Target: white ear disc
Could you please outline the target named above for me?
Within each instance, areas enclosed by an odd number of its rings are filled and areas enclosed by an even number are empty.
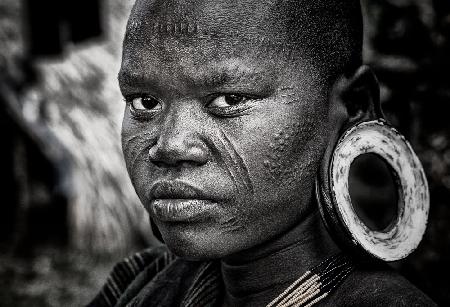
[[[353,244],[357,245],[376,258],[386,261],[395,261],[406,257],[417,248],[424,234],[427,223],[429,208],[429,194],[428,185],[422,165],[410,145],[401,134],[381,120],[364,122],[349,129],[338,142],[332,158],[330,170],[330,181],[333,200],[338,217],[349,231]],[[399,199],[397,216],[395,221],[385,229],[380,231],[369,229],[357,215],[351,201],[349,190],[349,175],[352,162],[359,156],[368,153],[375,154],[382,158],[390,167],[397,182]]]

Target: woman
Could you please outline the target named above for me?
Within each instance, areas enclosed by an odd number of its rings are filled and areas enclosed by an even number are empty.
[[[363,263],[372,256],[370,247],[360,252],[341,231],[345,224],[341,214],[333,212],[335,197],[326,197],[338,191],[328,178],[339,140],[345,129],[380,117],[377,80],[368,67],[361,65],[362,25],[359,1],[253,1],[162,1],[138,0],[131,13],[124,42],[122,65],[119,77],[120,88],[127,104],[123,122],[122,143],[129,174],[138,195],[149,214],[154,231],[166,245],[139,253],[117,265],[107,284],[90,306],[258,306],[392,306],[433,306],[432,301],[404,279],[378,262]],[[328,232],[319,213],[319,207],[328,226]],[[371,121],[377,127],[384,124]],[[400,255],[409,253],[408,247]]]

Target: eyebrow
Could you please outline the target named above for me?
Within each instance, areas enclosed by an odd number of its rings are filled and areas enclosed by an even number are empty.
[[[201,73],[193,78],[192,81],[194,86],[206,86],[212,88],[218,88],[230,85],[243,84],[247,84],[264,83],[264,75],[262,72],[250,71],[246,71],[238,69],[221,69],[217,71],[212,70],[204,73]]]
[[[220,68],[216,70],[210,69],[204,72],[199,72],[193,75],[186,74],[184,78],[185,82],[191,86],[197,88],[207,87],[210,88],[218,88],[242,84],[249,84],[253,85],[258,84],[264,85],[268,82],[264,79],[265,73],[258,71],[252,71],[244,70],[237,68]],[[157,75],[148,72],[144,75],[140,75],[127,69],[121,69],[118,75],[118,80],[120,85],[125,87],[129,86],[131,87],[136,86],[138,87],[148,85],[158,86],[158,80],[155,76]]]

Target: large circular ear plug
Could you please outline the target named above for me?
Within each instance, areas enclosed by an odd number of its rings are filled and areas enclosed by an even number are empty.
[[[416,249],[423,237],[427,223],[429,208],[429,194],[428,185],[422,165],[407,140],[396,130],[382,120],[376,120],[361,123],[348,129],[339,140],[332,155],[327,174],[316,184],[316,190],[319,202],[319,207],[324,221],[332,236],[354,251],[367,254],[384,261],[396,261],[404,258]],[[391,223],[382,229],[375,230],[367,225],[360,217],[355,209],[349,190],[349,184],[350,168],[355,159],[366,154],[373,154],[382,159],[389,166],[398,190],[398,201],[395,217]]]

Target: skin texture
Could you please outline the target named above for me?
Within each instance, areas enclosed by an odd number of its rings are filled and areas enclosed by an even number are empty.
[[[343,33],[334,53],[328,47],[334,39],[320,40],[323,34],[345,24],[338,17],[323,28],[318,26],[323,14],[330,14],[336,1],[282,1],[244,1],[196,1],[190,2],[138,0],[131,14],[125,38],[122,66],[119,76],[120,87],[127,104],[123,118],[122,143],[128,171],[136,191],[169,248],[179,256],[194,260],[221,258],[224,265],[224,280],[228,293],[223,305],[261,306],[309,268],[338,250],[319,221],[313,195],[314,182],[325,152],[329,154],[343,125],[362,119],[370,113],[376,81],[365,67],[342,77],[344,62],[348,62],[354,49],[344,49],[339,42],[348,41],[348,33]],[[184,212],[196,218],[162,218],[161,212],[171,212],[175,200],[165,200],[166,206],[158,207],[157,185],[161,182],[190,184],[208,203],[202,203],[207,210],[190,205]],[[265,283],[265,295],[252,296],[263,290],[248,277],[253,270],[262,273],[255,281],[278,275],[276,287]],[[277,263],[279,254],[283,254],[289,266],[272,267],[273,271],[264,271],[268,263]],[[302,7],[304,20],[299,22],[289,9]],[[230,266],[239,266],[239,279],[231,274],[227,278],[226,268]],[[358,107],[353,104],[353,89],[358,89]],[[336,57],[333,65],[322,55],[331,53]],[[262,259],[267,259],[256,268],[246,264],[257,264]],[[140,109],[143,96],[147,107]],[[338,16],[344,11],[339,8],[333,16]]]
[[[272,51],[263,58],[259,57],[253,45],[244,44],[242,40],[251,35],[262,35],[259,28],[246,28],[248,20],[240,23],[240,37],[212,38],[196,34],[203,27],[226,35],[226,27],[219,29],[216,23],[221,14],[229,14],[235,29],[239,22],[227,11],[203,9],[208,13],[195,12],[197,26],[179,36],[155,30],[154,22],[159,24],[182,17],[176,15],[177,8],[167,8],[163,4],[140,1],[136,5],[131,17],[125,42],[122,67],[119,78],[122,93],[127,99],[142,95],[150,95],[159,101],[161,109],[150,119],[137,118],[126,108],[123,125],[123,147],[129,173],[137,192],[162,234],[169,247],[181,256],[193,258],[220,258],[261,243],[292,227],[311,209],[311,199],[314,179],[330,130],[328,99],[328,88],[321,75],[311,64],[311,59],[298,59],[291,65],[286,65],[286,59]],[[201,220],[190,223],[176,223],[164,222],[152,216],[150,188],[158,180],[182,181],[196,187],[218,205]],[[243,104],[246,109],[229,115],[212,112],[211,101],[223,94],[239,94],[249,98]],[[153,23],[141,22],[155,9],[163,8]],[[271,39],[275,33],[268,33],[264,39]],[[170,16],[165,15],[167,9],[173,9]],[[239,48],[234,48],[239,41]]]
[[[224,91],[220,89],[188,93],[188,99],[184,98],[185,93],[167,92],[157,98],[164,102],[163,110],[150,121],[140,121],[133,119],[128,108],[125,115],[123,133],[124,154],[133,183],[144,205],[148,205],[152,201],[147,197],[149,188],[156,180],[178,180],[187,182],[199,188],[219,203],[218,209],[204,220],[196,223],[162,223],[155,219],[166,243],[181,255],[192,257],[222,257],[259,243],[296,223],[309,208],[312,186],[325,142],[325,136],[313,131],[328,131],[323,97],[318,93],[313,101],[308,93],[296,93],[295,100],[281,97],[275,88],[266,93],[266,89],[248,90],[250,94],[265,97],[249,102],[254,105],[248,110],[234,117],[220,117],[210,113],[204,105],[203,97]],[[294,77],[282,76],[274,69],[266,69],[268,78],[277,78],[283,86]],[[298,84],[309,86],[310,78],[302,78]],[[262,66],[257,61],[245,65]],[[185,75],[196,73],[194,69]],[[149,163],[148,159],[159,163]]]

